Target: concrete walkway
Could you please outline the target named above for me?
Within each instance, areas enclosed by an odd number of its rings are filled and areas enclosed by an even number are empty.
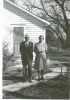
[[[23,82],[25,83],[21,82],[20,82],[8,85],[4,86],[3,87],[4,92],[5,91],[14,92],[22,89],[23,88],[29,87],[30,86],[35,85],[41,82],[45,82],[52,78],[54,78],[59,75],[61,74],[61,68],[60,67],[54,68],[51,70],[53,71],[44,75],[45,80],[43,81],[37,81],[37,77],[33,80],[31,81],[33,82]],[[63,71],[63,73],[66,72],[66,68],[64,66]]]

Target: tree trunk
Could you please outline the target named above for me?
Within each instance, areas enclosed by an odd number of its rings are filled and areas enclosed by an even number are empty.
[[[69,26],[67,35],[66,44],[66,48],[70,48],[70,24]]]
[[[64,39],[60,38],[61,45],[62,49],[65,49],[66,47],[66,41]]]

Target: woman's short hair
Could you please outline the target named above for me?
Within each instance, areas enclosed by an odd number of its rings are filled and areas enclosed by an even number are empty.
[[[40,34],[39,38],[39,40],[42,36],[44,40],[44,38],[42,34],[41,36]]]

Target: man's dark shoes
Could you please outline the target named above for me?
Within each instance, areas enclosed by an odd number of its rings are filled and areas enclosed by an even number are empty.
[[[28,82],[32,82],[32,78],[27,79],[30,81]]]
[[[49,69],[47,72],[48,73],[52,72],[53,71]]]
[[[25,81],[27,81],[27,79],[29,78],[25,77]]]

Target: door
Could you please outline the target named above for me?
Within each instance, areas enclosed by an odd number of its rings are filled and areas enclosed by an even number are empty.
[[[20,42],[24,40],[24,28],[22,27],[14,27],[13,30],[14,35],[13,33],[14,38],[13,36],[14,40],[13,38],[14,43],[13,41],[14,45],[14,53],[15,55],[19,55],[20,53]]]

